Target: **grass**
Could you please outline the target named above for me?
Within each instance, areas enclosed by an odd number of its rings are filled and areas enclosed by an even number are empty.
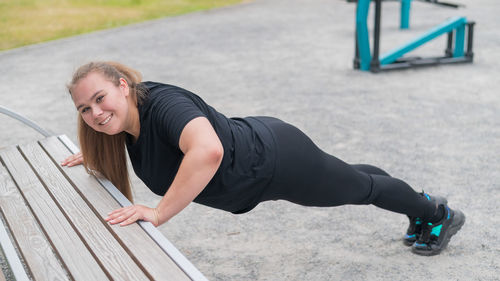
[[[219,7],[242,2],[242,0],[0,0],[0,50],[5,50],[35,43],[47,41],[103,29],[110,28],[157,18],[176,15]]]

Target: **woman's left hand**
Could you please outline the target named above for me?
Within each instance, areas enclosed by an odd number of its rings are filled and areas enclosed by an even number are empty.
[[[126,226],[131,224],[139,220],[151,222],[156,228],[159,224],[158,212],[156,208],[151,208],[141,205],[133,205],[115,210],[108,214],[108,216],[105,220],[111,224],[115,224],[120,223],[120,226]]]

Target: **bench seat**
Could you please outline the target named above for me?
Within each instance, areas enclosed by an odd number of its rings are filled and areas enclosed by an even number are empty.
[[[110,211],[130,204],[109,181],[88,174],[82,165],[71,167],[62,167],[59,163],[69,155],[76,152],[74,144],[65,136],[51,136],[35,142],[0,149],[0,208],[7,232],[16,248],[17,257],[24,265],[26,276],[15,272],[16,279],[23,281],[25,277],[35,280],[207,280],[152,224],[143,221],[124,227],[107,223],[104,219]],[[8,262],[14,257],[7,255]]]

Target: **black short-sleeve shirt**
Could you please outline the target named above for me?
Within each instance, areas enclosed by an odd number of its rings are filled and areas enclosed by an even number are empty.
[[[147,90],[147,99],[138,106],[140,118],[140,135],[136,142],[132,143],[130,134],[127,139],[127,148],[133,168],[138,177],[157,195],[163,196],[170,186],[179,168],[183,155],[179,147],[179,141],[182,130],[188,122],[197,117],[206,117],[214,128],[224,148],[224,155],[220,167],[210,182],[194,201],[198,203],[235,213],[242,213],[250,210],[258,204],[259,199],[273,175],[275,162],[275,143],[271,130],[257,117],[235,118],[228,118],[207,104],[198,96],[184,89],[171,85],[152,82],[144,82],[139,85]]]

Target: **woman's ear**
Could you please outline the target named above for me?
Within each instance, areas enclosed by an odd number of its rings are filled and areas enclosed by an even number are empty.
[[[129,89],[128,83],[127,82],[124,78],[120,78],[120,82],[119,87],[122,92],[126,96],[128,96],[130,92]]]

